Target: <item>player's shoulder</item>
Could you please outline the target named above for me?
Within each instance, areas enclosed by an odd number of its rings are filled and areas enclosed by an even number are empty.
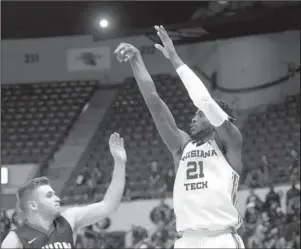
[[[17,231],[18,228],[15,229],[10,231],[7,235],[3,241],[1,245],[1,248],[14,248],[19,249],[23,248],[22,242],[21,241],[17,233],[18,229]]]
[[[66,212],[63,213],[57,217],[56,218],[54,221],[56,225],[57,228],[71,230],[69,231],[74,232],[74,218],[71,216],[66,215]]]
[[[76,215],[78,211],[78,207],[72,207],[70,208],[69,208],[62,213],[61,213],[59,217],[57,218],[59,222],[62,222],[59,224],[66,224],[70,227],[73,232],[75,228],[75,221]]]
[[[242,151],[240,150],[231,150],[227,145],[227,143],[224,143],[220,138],[219,140],[219,136],[218,135],[215,139],[215,142],[217,146],[221,152],[223,156],[232,169],[240,176],[243,168],[242,157]]]
[[[177,173],[178,166],[179,168],[179,163],[182,156],[184,150],[191,140],[190,136],[184,131],[180,129],[178,129],[179,135],[180,133],[181,141],[181,145],[176,152],[177,153],[173,153],[173,157],[175,165],[175,170]]]
[[[187,144],[191,141],[191,138],[189,134],[188,134],[184,131],[180,129],[178,129],[179,135],[180,133],[181,141],[181,148],[179,149],[179,153],[182,153]]]
[[[68,221],[61,213],[60,215],[56,217],[54,221],[55,221],[55,223],[62,226],[63,225],[67,223]]]

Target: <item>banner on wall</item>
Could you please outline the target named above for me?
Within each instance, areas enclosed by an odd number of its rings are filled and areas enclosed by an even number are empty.
[[[2,194],[14,194],[18,188],[24,184],[30,179],[34,176],[35,173],[39,166],[34,164],[17,164],[13,165],[1,165],[1,180]]]
[[[84,71],[103,70],[110,69],[110,64],[111,50],[109,46],[103,46],[105,47],[84,48],[68,49],[67,52],[67,65],[68,71]]]

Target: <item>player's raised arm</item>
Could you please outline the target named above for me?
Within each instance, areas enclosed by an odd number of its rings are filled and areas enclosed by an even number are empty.
[[[124,144],[123,140],[117,132],[111,135],[109,142],[110,151],[114,159],[114,169],[112,175],[112,180],[110,185],[102,201],[97,203],[91,204],[83,207],[79,207],[71,208],[65,211],[62,216],[66,218],[74,230],[80,227],[88,226],[97,222],[101,220],[109,215],[116,210],[120,203],[123,195],[125,183],[125,169],[127,157],[126,152],[124,148]]]
[[[180,58],[176,52],[172,41],[163,26],[155,26],[156,31],[162,42],[163,46],[156,44],[155,47],[162,52],[165,57],[170,60],[173,65],[186,88],[191,99],[196,107],[200,109],[204,114],[211,124],[215,127],[218,134],[221,140],[226,143],[228,148],[232,151],[240,151],[242,144],[242,136],[238,128],[229,121],[229,117],[216,102],[211,96],[209,92],[203,83],[199,78]]]
[[[163,140],[173,155],[175,155],[180,151],[182,146],[190,137],[184,132],[178,129],[173,116],[171,112],[167,106],[164,102],[159,96],[156,90],[155,85],[143,62],[141,55],[137,49],[133,46],[131,44],[121,43],[115,51],[117,57],[120,62],[129,60],[136,80],[139,88],[146,103],[150,111],[157,128]]]

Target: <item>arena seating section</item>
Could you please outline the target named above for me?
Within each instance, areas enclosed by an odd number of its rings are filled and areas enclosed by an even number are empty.
[[[83,107],[91,96],[97,84],[93,81],[76,81],[74,82],[36,83],[32,84],[5,84],[1,85],[1,113],[2,117],[1,124],[1,140],[2,144],[1,149],[1,158],[2,164],[43,163],[59,146],[65,137],[80,113]]]
[[[1,131],[2,141],[1,156],[2,164],[41,163],[57,150],[84,106],[92,94],[97,84],[92,81],[80,81],[76,82],[64,82],[37,84],[24,84],[2,85],[2,123]],[[120,88],[116,97],[99,126],[87,149],[89,153],[81,167],[87,166],[90,172],[99,165],[105,174],[104,184],[96,187],[96,193],[104,194],[111,177],[113,161],[109,151],[108,142],[109,137],[112,132],[119,132],[125,141],[128,158],[127,172],[129,177],[128,183],[132,191],[130,195],[134,198],[149,198],[149,166],[154,159],[162,166],[173,167],[173,161],[171,155],[159,135],[148,109],[134,79],[129,77]],[[262,154],[266,154],[270,162],[276,169],[271,176],[274,183],[288,180],[289,173],[286,169],[288,163],[287,158],[289,149],[296,149],[300,154],[300,145],[299,141],[300,131],[300,94],[293,96],[289,96],[285,102],[268,106],[265,112],[252,113],[242,128],[244,139],[243,161],[246,168],[259,167]],[[171,110],[180,129],[189,131],[189,123],[196,110],[181,82],[178,78],[163,74],[153,76],[159,95],[164,99]],[[76,174],[68,181],[63,192],[63,199],[66,203],[83,202],[82,196],[87,190],[87,186],[75,186]]]
[[[146,105],[135,81],[133,78],[125,79],[125,83],[120,87],[119,92],[105,116],[88,148],[90,153],[86,161],[82,166],[87,166],[90,172],[99,165],[105,173],[105,185],[97,186],[96,193],[104,194],[110,180],[112,169],[113,161],[109,151],[108,143],[109,135],[113,132],[118,132],[124,137],[128,158],[127,172],[129,177],[128,181],[132,191],[131,196],[134,198],[149,198],[148,190],[149,168],[150,163],[154,160],[158,161],[162,165],[167,165],[167,167],[173,167],[171,155],[159,135]],[[244,161],[246,167],[257,167],[263,152],[267,154],[271,163],[275,163],[275,167],[284,168],[288,165],[282,160],[287,153],[287,148],[294,148],[299,151],[300,146],[299,142],[300,118],[299,111],[300,107],[299,100],[301,95],[293,96],[288,98],[286,103],[269,106],[266,113],[256,113],[250,116],[243,129],[243,134],[245,138]],[[156,75],[152,76],[157,88],[159,94],[166,102],[173,114],[180,129],[189,131],[189,122],[193,116],[196,110],[180,80],[169,75]],[[75,187],[75,177],[69,180],[63,193],[63,199],[66,203],[79,202],[83,201],[82,195],[87,192],[87,186],[81,186]],[[286,180],[287,175],[281,180]]]
[[[244,142],[243,161],[246,168],[250,169],[259,166],[263,153],[267,156],[269,162],[275,170],[269,174],[269,179],[274,183],[283,182],[289,180],[290,173],[288,169],[289,161],[289,151],[293,149],[300,153],[300,94],[293,96],[288,96],[285,102],[271,105],[269,105],[266,111],[262,113],[256,113],[249,115],[249,119],[245,123],[242,132],[244,136]]]
[[[149,111],[134,79],[129,77],[120,88],[118,94],[106,114],[89,146],[90,154],[85,164],[89,168],[90,172],[99,164],[106,173],[104,182],[109,183],[112,169],[113,161],[109,151],[108,142],[110,134],[116,131],[120,133],[124,139],[128,156],[128,163],[127,170],[130,188],[133,190],[131,196],[134,198],[143,198],[147,197],[149,192],[148,183],[149,173],[148,169],[152,161],[156,160],[162,165],[166,164],[172,167],[172,157],[157,131]],[[196,110],[188,95],[184,93],[185,89],[179,81],[180,79],[165,75],[155,75],[153,78],[160,96],[165,100],[172,112],[180,129],[189,130],[189,122]],[[74,187],[75,179],[71,179],[68,183],[63,195],[65,195],[64,201],[69,202],[72,195],[74,195],[74,200],[78,201],[83,198],[80,195],[87,192],[87,186]],[[99,186],[96,191],[104,193],[106,188],[103,186]]]

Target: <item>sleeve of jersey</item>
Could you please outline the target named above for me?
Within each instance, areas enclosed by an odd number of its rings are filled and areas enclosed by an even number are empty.
[[[189,95],[195,106],[201,110],[209,121],[213,126],[218,127],[222,125],[224,121],[228,119],[228,116],[214,100],[203,83],[191,69],[186,65],[182,65],[176,70],[184,85],[187,90]]]

